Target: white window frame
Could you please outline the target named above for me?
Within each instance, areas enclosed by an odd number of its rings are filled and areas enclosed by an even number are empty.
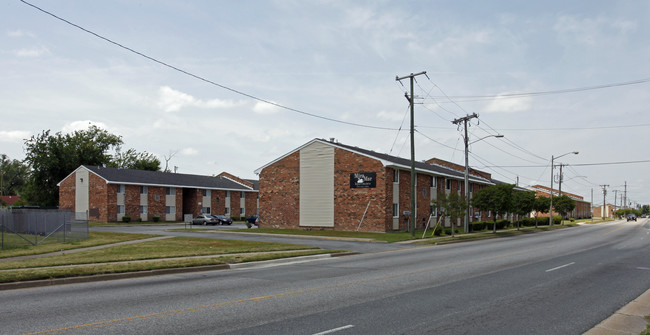
[[[166,206],[166,214],[176,214],[176,207],[174,206]]]
[[[125,205],[117,205],[117,214],[125,214]]]
[[[176,193],[175,187],[167,187],[166,190],[166,195],[175,195]]]
[[[452,186],[451,179],[445,179],[445,189],[447,190],[451,190],[451,184]]]
[[[148,206],[146,205],[141,205],[140,208],[140,214],[148,214]]]
[[[117,194],[124,194],[125,192],[125,186],[122,184],[118,184],[116,185],[117,187]]]
[[[140,186],[140,194],[148,194],[148,187],[146,186]]]
[[[393,214],[393,218],[398,218],[399,216],[399,203],[393,203],[393,208],[392,206]]]

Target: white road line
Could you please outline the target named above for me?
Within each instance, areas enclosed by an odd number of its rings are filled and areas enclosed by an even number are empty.
[[[575,262],[573,262],[560,266],[550,269],[546,270],[545,272],[549,272],[557,270],[571,265],[575,264]]]
[[[344,326],[336,328],[321,332],[313,334],[314,335],[322,335],[329,334],[342,330],[351,328],[355,327],[352,325],[348,325]]]
[[[637,269],[642,270],[650,270],[650,268],[646,267],[637,267]]]

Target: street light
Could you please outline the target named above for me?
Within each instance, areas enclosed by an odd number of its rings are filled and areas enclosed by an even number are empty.
[[[554,160],[556,158],[560,158],[567,155],[571,154],[575,154],[576,155],[580,153],[577,151],[572,151],[574,152],[569,152],[564,154],[557,157],[552,156],[551,167],[551,180],[550,195],[550,199],[549,220],[549,227],[553,225],[553,180]]]
[[[469,177],[468,154],[468,147],[469,145],[490,137],[501,138],[505,135],[497,134],[499,135],[489,135],[468,143],[468,139],[469,138],[465,137],[465,160],[464,183],[464,190],[466,197],[466,213],[464,221],[464,228],[465,234],[469,232],[470,203],[469,192]]]

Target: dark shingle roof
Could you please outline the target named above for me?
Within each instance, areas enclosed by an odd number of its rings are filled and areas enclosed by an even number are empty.
[[[238,183],[226,178],[198,175],[183,174],[155,171],[150,171],[130,169],[124,169],[82,165],[86,168],[111,183],[115,184],[119,183],[126,184],[149,185],[172,187],[199,188],[211,189],[240,190],[251,191],[251,189]]]

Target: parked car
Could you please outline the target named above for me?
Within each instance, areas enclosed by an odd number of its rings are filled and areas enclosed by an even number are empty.
[[[218,219],[217,219],[211,215],[207,214],[201,214],[192,220],[192,224],[195,225],[215,225],[219,223]]]
[[[219,224],[224,225],[231,225],[233,221],[232,220],[232,219],[227,217],[224,215],[214,215],[214,216],[219,222]]]
[[[258,219],[258,215],[256,214],[251,216],[247,218],[246,219],[246,220],[248,223],[257,225]]]
[[[628,222],[631,221],[637,221],[637,218],[635,214],[628,214],[627,216],[627,220]]]

